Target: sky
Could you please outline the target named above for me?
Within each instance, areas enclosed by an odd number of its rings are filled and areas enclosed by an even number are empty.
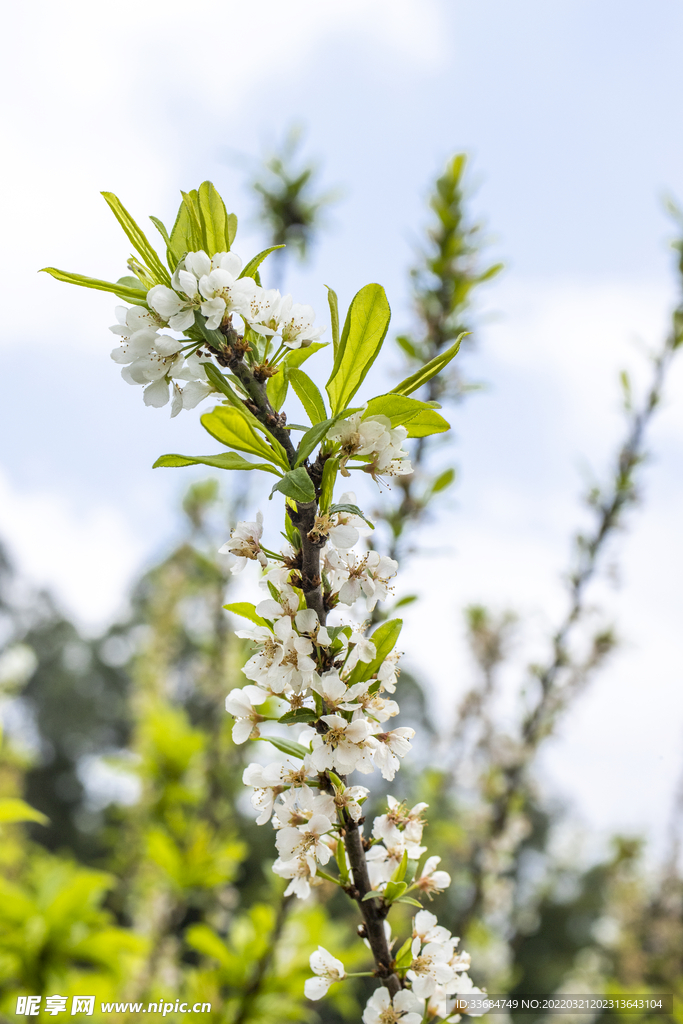
[[[321,159],[323,185],[344,190],[310,266],[290,271],[286,286],[325,317],[325,283],[337,288],[343,306],[366,281],[381,280],[391,300],[396,332],[411,325],[407,273],[425,218],[428,186],[453,151],[470,154],[473,210],[486,224],[491,256],[505,261],[506,271],[487,291],[467,372],[487,387],[455,411],[453,447],[460,478],[437,522],[448,549],[435,551],[433,528],[419,539],[420,553],[405,569],[400,586],[424,595],[406,621],[406,660],[429,675],[435,703],[450,708],[471,677],[461,626],[463,606],[475,600],[516,609],[525,620],[509,684],[563,610],[560,575],[567,565],[570,536],[585,519],[579,500],[588,473],[603,473],[621,430],[616,373],[626,365],[638,384],[647,377],[647,350],[661,339],[677,292],[663,195],[683,195],[683,134],[680,129],[682,7],[674,0],[517,0],[294,0],[246,5],[227,0],[121,2],[116,5],[38,2],[14,6],[5,24],[11,42],[2,69],[2,133],[10,145],[0,203],[7,242],[0,255],[5,296],[0,341],[4,385],[0,414],[0,534],[24,574],[50,587],[88,629],[99,628],[122,608],[127,586],[141,567],[168,548],[179,526],[174,509],[188,477],[150,468],[163,451],[200,452],[205,444],[196,416],[144,408],[139,390],[123,384],[109,356],[114,303],[106,295],[70,288],[36,272],[47,264],[114,280],[124,272],[128,246],[99,192],[112,189],[140,220],[150,213],[172,222],[180,192],[210,177],[241,219],[236,250],[246,258],[263,245],[245,182],[247,168],[295,122],[305,125],[307,150]],[[679,523],[683,514],[683,371],[676,367],[652,435],[641,504],[615,547],[620,583],[594,592],[623,637],[621,650],[576,705],[543,756],[543,784],[571,804],[577,817],[599,838],[616,829],[647,832],[662,849],[673,791],[683,766],[683,696],[677,628],[681,618]],[[422,640],[435,627],[451,646],[447,665]],[[401,372],[397,358],[387,357],[387,373]]]

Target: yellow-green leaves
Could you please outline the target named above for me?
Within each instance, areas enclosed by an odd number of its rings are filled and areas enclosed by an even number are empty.
[[[0,825],[24,821],[34,821],[44,825],[48,823],[49,819],[43,814],[22,800],[17,798],[0,798]]]
[[[101,192],[103,196],[135,249],[141,257],[154,282],[170,287],[171,279],[168,271],[161,261],[156,251],[146,237],[142,230],[115,195],[110,192]]]
[[[259,267],[266,257],[274,251],[286,247],[280,244],[269,247],[262,251],[250,260],[244,268],[242,272],[239,276],[243,278],[249,277],[254,278],[258,271]]]
[[[280,491],[288,497],[297,502],[305,503],[314,501],[316,496],[314,486],[306,470],[302,467],[298,467],[287,473],[274,485],[270,497],[276,491]]]
[[[302,760],[309,752],[305,747],[298,743],[279,737],[268,737],[262,736],[255,738],[271,743],[277,749],[288,756],[293,756]]]
[[[290,368],[287,373],[288,379],[313,425],[324,421],[328,418],[323,398],[317,386],[305,372],[296,368]]]
[[[373,398],[369,401],[363,417],[381,414],[386,416],[390,419],[392,428],[401,425],[405,426],[408,432],[408,437],[422,437],[449,430],[451,425],[428,404],[393,392]]]
[[[283,454],[274,450],[268,442],[256,432],[239,409],[232,407],[219,406],[211,412],[204,414],[201,418],[201,422],[205,429],[217,440],[227,446],[265,459],[281,468],[288,469],[289,465]]]
[[[368,284],[357,293],[350,306],[336,353],[334,365],[327,387],[333,413],[337,413],[344,409],[357,391],[378,354],[388,329],[391,313],[384,289],[379,284]]]
[[[330,312],[332,339],[333,337],[333,348],[335,359],[337,354],[340,339],[339,332],[339,321],[338,298],[336,292],[327,286],[328,295],[328,301]]]
[[[293,350],[287,354],[280,364],[278,373],[269,379],[267,387],[268,398],[273,408],[279,411],[284,403],[288,389],[291,371],[299,366],[313,354],[326,346],[326,343],[313,343],[309,346]]]
[[[146,292],[142,286],[136,287],[119,282],[114,283],[60,270],[53,267],[42,268],[41,272],[46,272],[59,281],[93,289],[112,293],[123,300],[138,304],[145,303]]]
[[[223,608],[235,614],[245,618],[257,625],[261,627],[267,627],[268,623],[256,612],[254,603],[244,602],[236,602],[224,605]]]
[[[226,452],[211,456],[194,457],[175,454],[163,455],[153,464],[153,468],[170,468],[185,467],[191,465],[201,464],[220,469],[233,470],[262,470],[279,476],[277,469],[268,463],[253,463],[241,457],[235,452]]]
[[[392,619],[380,625],[370,637],[376,648],[376,657],[369,663],[358,662],[351,675],[349,681],[350,685],[369,679],[378,671],[383,662],[396,645],[403,625],[402,619]]]
[[[286,451],[280,443],[268,430],[245,406],[221,372],[212,363],[204,363],[204,370],[208,379],[226,398],[251,430],[264,434],[268,442],[268,458],[276,464],[285,469],[289,469],[289,463]],[[252,449],[239,449],[249,451],[253,453]],[[263,450],[261,449],[257,454],[263,454]],[[207,417],[202,417],[203,424]]]
[[[432,359],[413,374],[404,380],[392,390],[392,394],[408,395],[426,383],[446,366],[458,353],[462,339],[469,332],[462,332],[452,346]]]
[[[300,466],[309,456],[317,446],[324,439],[327,432],[333,424],[337,421],[338,417],[334,417],[317,423],[304,433],[297,450],[296,467]]]
[[[168,250],[174,267],[186,252],[203,250],[210,256],[218,252],[230,251],[237,229],[237,219],[235,215],[227,213],[224,202],[211,182],[205,180],[199,188],[188,193],[181,192],[183,200],[170,236]]]

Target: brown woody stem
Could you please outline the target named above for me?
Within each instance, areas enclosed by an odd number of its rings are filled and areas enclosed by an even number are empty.
[[[366,937],[370,945],[376,967],[376,974],[392,997],[400,991],[402,986],[399,978],[392,968],[393,959],[388,944],[384,929],[384,921],[387,909],[381,900],[374,899],[363,902],[363,897],[372,890],[369,878],[366,859],[361,836],[356,822],[348,820],[344,841],[353,875],[355,891],[353,898],[357,901],[365,926]]]
[[[393,961],[384,930],[384,922],[388,909],[381,899],[363,900],[363,896],[372,891],[362,839],[357,823],[347,817],[344,841],[354,879],[352,897],[358,903],[375,963],[377,976],[393,997],[403,986],[392,966]],[[320,554],[325,542],[324,538],[311,538],[318,509],[317,501],[295,503],[297,508],[287,505],[287,513],[301,537],[301,570],[302,587],[307,607],[315,611],[321,624],[325,624],[327,612],[324,603],[320,564]],[[268,401],[265,383],[256,379],[247,365],[240,359],[234,358],[229,365],[252,400],[257,418],[263,423],[286,449],[291,465],[295,463],[296,453],[287,430],[283,430],[281,418]]]

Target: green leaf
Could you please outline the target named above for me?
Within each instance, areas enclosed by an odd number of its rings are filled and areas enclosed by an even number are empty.
[[[370,528],[374,530],[374,524],[369,520],[366,517],[360,508],[354,504],[344,503],[332,505],[329,510],[330,514],[340,512],[344,512],[358,516],[363,519]]]
[[[373,415],[385,415],[391,422],[392,428],[401,425],[406,427],[409,437],[421,437],[449,430],[451,425],[428,404],[399,394],[390,393],[375,397],[368,402],[367,409],[363,414],[363,419]]]
[[[191,242],[190,251],[197,251],[204,248],[204,239],[201,222],[199,214],[198,192],[193,189],[190,193],[186,193],[181,190],[181,195],[187,211],[188,216],[189,238]]]
[[[293,370],[298,372],[298,367],[315,352],[326,346],[326,343],[315,343],[305,348],[293,350],[280,363],[278,373],[269,379],[267,386],[268,398],[275,409],[279,411],[284,403]],[[326,410],[322,418],[327,418]],[[310,415],[312,422],[316,422]]]
[[[268,430],[246,407],[234,391],[226,379],[215,366],[210,363],[204,363],[203,367],[209,381],[223,394],[227,397],[229,402],[245,422],[253,431],[257,431],[264,435],[270,445],[269,458],[285,469],[289,469],[289,462],[287,454],[281,444]],[[219,408],[213,411],[218,412]]]
[[[401,608],[413,603],[418,599],[418,595],[406,595],[406,596],[397,601],[394,605],[394,609]]]
[[[226,452],[214,456],[194,457],[175,454],[167,454],[157,459],[152,468],[160,468],[165,467],[169,468],[182,467],[198,464],[202,464],[221,469],[230,470],[262,470],[279,476],[274,466],[266,463],[253,463],[232,452]]]
[[[279,718],[279,723],[288,725],[295,724],[306,724],[312,722],[317,721],[319,717],[314,709],[306,708],[303,707],[287,712]]]
[[[281,367],[275,375],[269,378],[266,387],[267,395],[268,399],[275,410],[279,412],[285,402],[287,394],[289,381],[287,371],[285,367]]]
[[[300,466],[320,443],[324,440],[327,432],[339,417],[334,417],[321,422],[317,423],[308,430],[302,437],[297,450],[297,456],[295,466]]]
[[[255,607],[252,603],[246,602],[237,602],[224,605],[223,608],[252,622],[258,626],[268,628],[268,623],[255,611]]]
[[[391,882],[401,882],[404,880],[408,864],[408,853],[405,849],[399,865],[391,876]]]
[[[365,894],[362,899],[362,902],[368,901],[372,899],[383,899],[382,894],[378,892],[373,891]]]
[[[171,245],[171,240],[167,230],[165,226],[161,220],[151,215],[150,214],[150,219],[161,235],[166,245],[169,249]]]
[[[395,340],[401,349],[412,358],[415,359],[419,358],[419,352],[416,346],[408,336],[398,336]]]
[[[204,244],[203,249],[210,257],[216,253],[229,251],[231,243],[229,224],[229,219],[224,202],[214,186],[210,181],[205,181],[200,185],[197,195],[197,204]]]
[[[286,355],[281,365],[286,366],[288,370],[293,368],[297,368],[312,355],[323,348],[328,347],[328,343],[324,342],[315,342],[308,346],[293,350]]]
[[[298,743],[276,737],[265,737],[263,736],[256,739],[271,743],[274,747],[287,755],[303,760],[309,752],[305,747]]]
[[[133,246],[142,258],[145,264],[156,281],[170,287],[171,279],[168,271],[161,261],[156,251],[147,238],[143,231],[114,194],[110,192],[102,192],[102,194]]]
[[[455,469],[451,467],[439,475],[434,481],[430,489],[432,494],[438,493],[449,487],[453,482],[456,476]]]
[[[341,880],[344,885],[348,884],[349,878],[349,870],[347,866],[346,860],[344,843],[340,840],[338,840],[336,845],[335,856]]]
[[[235,957],[219,937],[206,924],[194,924],[189,927],[183,935],[190,946],[205,956],[215,960],[223,967],[227,969],[234,968]]]
[[[23,821],[34,821],[44,825],[49,824],[49,819],[44,814],[32,807],[23,800],[16,798],[0,798],[0,823],[8,824]]]
[[[408,395],[426,383],[439,372],[457,355],[462,339],[470,332],[462,332],[451,347],[439,354],[414,373],[405,379],[391,391],[395,394]]]
[[[117,280],[116,284],[133,289],[139,293],[138,301],[146,302],[146,296],[148,290],[138,277],[132,276],[123,276]]]
[[[268,443],[255,431],[239,409],[232,407],[218,406],[212,411],[201,416],[201,423],[211,436],[225,445],[266,459],[276,465],[282,465],[282,461]]]
[[[279,491],[297,502],[304,503],[315,501],[315,488],[306,470],[302,467],[298,467],[286,473],[274,486],[271,492],[271,499],[274,491]]]
[[[398,968],[407,968],[412,961],[412,936],[409,936],[398,951],[395,958],[396,966]]]
[[[228,250],[231,248],[237,233],[238,223],[238,219],[236,214],[230,213],[227,218],[227,229],[226,240],[228,244]]]
[[[380,625],[369,638],[376,645],[376,658],[368,664],[359,662],[354,669],[350,677],[349,685],[371,678],[379,669],[382,663],[396,645],[403,624],[401,619],[392,619]]]
[[[358,292],[351,303],[337,350],[333,369],[327,387],[333,413],[339,412],[346,406],[357,391],[378,354],[387,332],[391,314],[389,305],[383,288],[377,284],[369,284]]]
[[[314,424],[324,421],[328,418],[324,400],[317,386],[305,372],[297,368],[291,368],[288,373],[289,381],[302,404],[310,420]]]
[[[386,903],[392,903],[403,895],[407,888],[407,884],[404,882],[399,882],[389,881],[383,893],[383,897]]]
[[[319,505],[321,512],[329,511],[332,501],[335,482],[339,465],[339,459],[329,458],[324,463]]]
[[[336,359],[340,339],[339,332],[339,321],[338,298],[336,292],[327,286],[326,286],[328,293],[328,302],[330,311],[331,325],[331,329],[333,341],[333,352]]]
[[[170,237],[170,242],[167,252],[169,264],[174,271],[181,258],[189,251],[195,251],[193,232],[187,205],[184,200],[180,206]]]
[[[125,301],[140,303],[142,297],[140,289],[117,283],[113,283],[81,275],[63,271],[53,267],[42,268],[41,272],[46,272],[59,281],[93,289],[113,293]]]
[[[254,278],[257,271],[263,261],[274,251],[286,247],[282,244],[278,244],[265,249],[251,259],[244,268],[239,276],[241,278],[249,277]]]
[[[419,909],[423,909],[423,905],[415,899],[411,897],[404,896],[399,898],[394,902],[412,905],[418,907]]]

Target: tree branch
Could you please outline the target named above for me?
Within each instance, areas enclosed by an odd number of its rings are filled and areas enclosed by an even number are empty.
[[[353,897],[357,901],[365,926],[365,931],[375,962],[377,975],[392,997],[398,993],[402,987],[399,977],[392,969],[393,960],[384,930],[385,909],[379,900],[363,901],[363,897],[372,890],[369,878],[365,853],[357,823],[348,819],[344,841],[353,875],[355,889],[357,893]]]

